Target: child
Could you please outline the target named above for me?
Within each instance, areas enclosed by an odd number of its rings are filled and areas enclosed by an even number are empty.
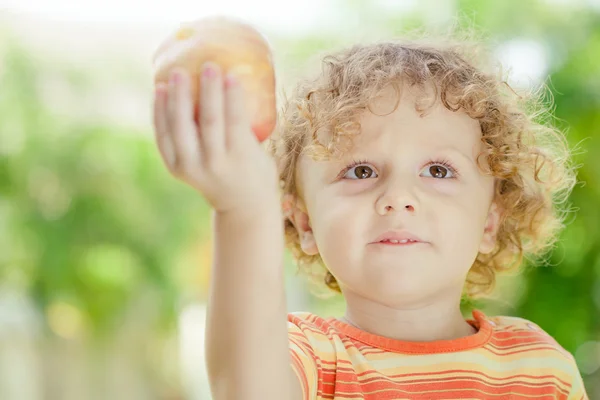
[[[476,297],[491,292],[497,272],[517,267],[524,256],[542,255],[555,241],[564,216],[558,205],[565,202],[576,180],[568,148],[561,132],[535,122],[538,116],[500,78],[475,65],[475,59],[462,54],[468,47],[412,42],[385,42],[355,46],[324,58],[322,74],[299,85],[293,97],[286,102],[267,154],[252,135],[243,105],[243,93],[234,76],[223,77],[217,66],[209,63],[203,69],[199,124],[194,123],[188,75],[178,70],[168,87],[158,86],[155,101],[155,124],[158,147],[170,172],[202,193],[214,208],[215,253],[207,325],[206,352],[211,388],[214,399],[587,399],[574,358],[536,324],[517,317],[488,316],[476,309],[466,321],[459,310],[462,296]],[[343,318],[324,318],[308,313],[293,313],[286,316],[282,266],[284,240],[301,265],[323,265],[325,285],[344,296],[348,310]]]

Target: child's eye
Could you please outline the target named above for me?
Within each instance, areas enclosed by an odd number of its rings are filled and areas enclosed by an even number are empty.
[[[457,177],[458,175],[457,171],[451,166],[449,162],[445,161],[430,161],[424,169],[426,176],[438,179],[452,179]]]
[[[371,178],[375,178],[378,176],[374,170],[374,169],[367,165],[363,162],[358,162],[352,164],[348,166],[342,178],[345,179],[358,180],[362,180]]]

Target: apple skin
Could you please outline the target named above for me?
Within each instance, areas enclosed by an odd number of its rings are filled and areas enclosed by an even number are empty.
[[[209,17],[182,23],[177,31],[173,33],[159,45],[153,56],[154,74],[154,83],[167,83],[174,68],[182,68],[187,71],[191,79],[196,121],[197,120],[201,70],[204,63],[209,62],[217,63],[224,74],[231,73],[235,75],[244,89],[247,114],[250,120],[252,130],[260,142],[266,140],[275,128],[276,118],[275,74],[272,53],[267,40],[260,32],[250,25],[232,18],[219,16]]]

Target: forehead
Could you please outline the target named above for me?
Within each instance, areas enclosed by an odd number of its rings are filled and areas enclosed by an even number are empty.
[[[352,146],[345,152],[350,155],[356,151],[368,150],[372,148],[378,151],[385,151],[395,144],[401,144],[405,147],[417,145],[424,148],[451,147],[471,153],[474,145],[479,144],[481,136],[481,128],[478,120],[471,118],[463,111],[452,111],[444,106],[435,92],[433,87],[430,85],[419,89],[407,87],[396,89],[388,87],[377,97],[371,103],[369,109],[361,112],[357,117],[357,121],[360,125],[360,133],[352,136]],[[323,143],[329,143],[332,138],[330,132],[324,131],[319,133],[318,139]]]
[[[407,144],[420,141],[424,146],[451,145],[458,147],[471,147],[474,142],[478,142],[481,135],[480,122],[470,117],[463,111],[452,111],[445,107],[431,85],[421,89],[404,87],[399,92],[389,87],[371,103],[370,109],[361,113],[358,118],[361,128],[361,134],[356,137],[355,142],[358,149],[382,141],[388,141],[400,138]]]

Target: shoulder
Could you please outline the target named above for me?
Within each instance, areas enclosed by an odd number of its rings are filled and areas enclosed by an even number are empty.
[[[524,331],[535,332],[544,332],[538,325],[531,321],[527,319],[514,316],[499,315],[487,317],[490,322],[491,321],[495,328],[495,330],[510,332],[520,332]]]
[[[493,335],[488,345],[495,354],[518,364],[523,363],[530,367],[543,368],[547,371],[554,371],[555,375],[559,377],[570,386],[570,398],[586,398],[584,384],[575,359],[573,355],[559,344],[552,336],[537,324],[524,318],[508,316],[487,317],[493,327]]]
[[[330,365],[334,364],[339,355],[340,351],[344,351],[344,342],[330,319],[325,319],[314,314],[306,312],[296,312],[294,313],[289,313],[287,325],[288,331],[288,342],[294,359],[303,370],[312,369],[319,369],[321,365],[325,364]],[[319,360],[317,364],[315,360]]]
[[[494,328],[495,332],[504,334],[504,336],[528,338],[532,338],[541,341],[551,343],[560,347],[554,338],[536,323],[524,318],[513,316],[502,316],[494,316],[488,318]]]
[[[287,319],[288,327],[288,331],[293,332],[302,332],[306,335],[330,335],[334,333],[335,329],[331,322],[331,318],[327,319],[321,317],[315,314],[308,312],[294,312],[292,313],[288,313]]]
[[[323,318],[310,312],[295,312],[288,314],[287,321],[288,334],[290,341],[299,344],[303,344],[327,353],[332,352],[341,345],[343,348],[343,336],[336,327],[334,318]]]
[[[524,318],[512,316],[495,316],[487,318],[492,324],[494,332],[490,344],[500,351],[507,355],[516,355],[521,354],[530,356],[535,355],[551,362],[551,358],[561,363],[562,367],[572,372],[577,372],[577,367],[573,355],[563,347],[547,332],[537,324]]]
[[[322,320],[322,318],[315,314],[308,312],[302,311],[297,312],[292,312],[287,314],[288,323],[300,324],[307,323],[311,324],[318,320]]]
[[[512,332],[536,332],[541,333],[548,335],[540,326],[533,322],[527,319],[521,317],[504,315],[498,315],[494,316],[489,316],[487,320],[491,321],[494,326],[495,330],[499,331]]]

